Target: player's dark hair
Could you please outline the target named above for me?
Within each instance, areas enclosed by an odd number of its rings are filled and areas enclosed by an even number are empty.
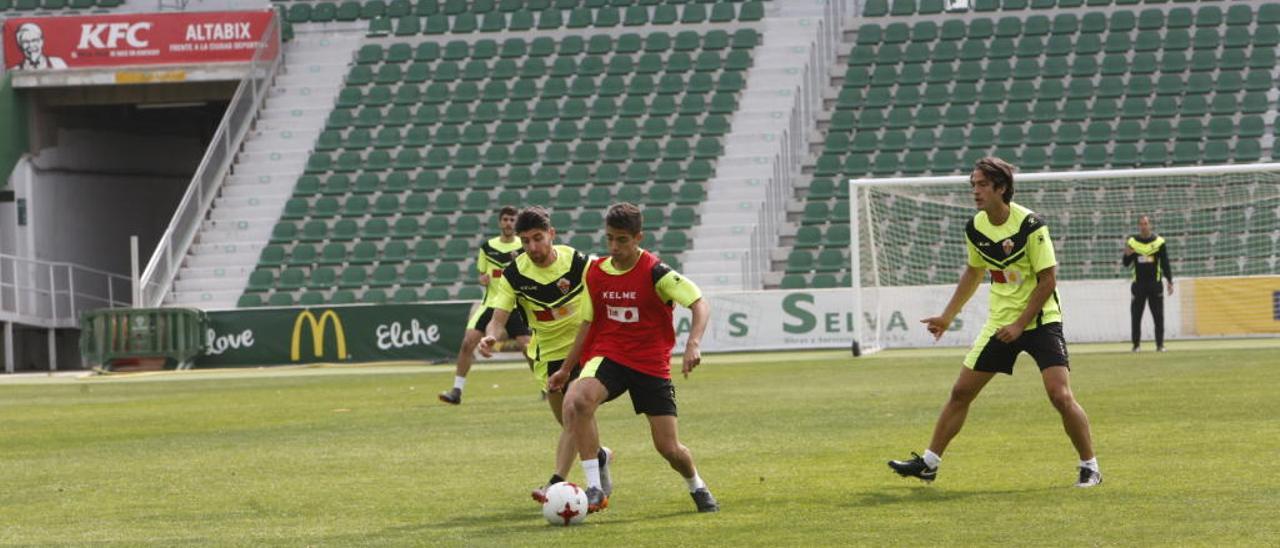
[[[499,218],[506,216],[517,216],[519,212],[515,207],[511,206],[505,206],[500,209],[499,214]]]
[[[624,230],[632,234],[639,234],[643,228],[643,223],[641,211],[636,205],[627,202],[623,202],[612,205],[607,212],[605,220],[607,227]]]
[[[543,230],[550,230],[551,226],[548,212],[543,208],[539,206],[531,206],[519,212],[516,222],[515,229],[517,233],[538,229]]]
[[[997,157],[985,157],[976,162],[975,169],[983,172],[987,179],[991,181],[994,187],[998,189],[1003,188],[1002,199],[1006,204],[1011,202],[1014,192],[1014,177],[1015,167],[1002,159]]]

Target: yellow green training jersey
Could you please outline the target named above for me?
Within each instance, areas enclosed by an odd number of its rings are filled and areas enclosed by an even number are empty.
[[[580,314],[583,308],[590,306],[585,290],[585,273],[588,262],[586,257],[569,246],[555,245],[556,257],[552,264],[544,268],[534,264],[527,254],[522,254],[503,270],[503,277],[495,279],[489,288],[489,304],[494,307],[511,312],[517,304],[524,310],[534,337],[532,344],[537,346],[526,353],[537,361],[547,362],[564,359],[574,343],[581,320]]]
[[[487,274],[490,278],[490,284],[486,289],[485,298],[482,302],[482,306],[491,307],[489,296],[491,293],[490,288],[495,280],[501,277],[504,269],[518,256],[522,253],[522,246],[518,238],[513,238],[512,242],[503,242],[500,236],[488,240],[480,246],[476,265],[477,271],[481,274]]]
[[[1132,280],[1144,284],[1157,283],[1164,279],[1172,280],[1172,273],[1168,262],[1167,244],[1164,238],[1154,234],[1148,237],[1143,237],[1139,234],[1131,236],[1126,242],[1127,246],[1134,250],[1133,254],[1125,255],[1122,260],[1124,267],[1133,266]]]
[[[992,225],[985,211],[977,213],[965,226],[968,265],[988,270],[991,276],[989,325],[1003,326],[1014,323],[1028,305],[1030,297],[1038,282],[1036,274],[1057,264],[1048,228],[1040,217],[1028,209],[1015,203],[1010,203],[1010,217],[1001,225]],[[1061,310],[1056,289],[1026,329],[1031,330],[1043,324],[1061,321]]]

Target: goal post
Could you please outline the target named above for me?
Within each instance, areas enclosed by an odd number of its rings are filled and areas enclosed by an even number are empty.
[[[1127,298],[1130,275],[1121,263],[1126,238],[1137,232],[1138,217],[1149,216],[1155,232],[1167,240],[1174,279],[1275,276],[1280,268],[1280,163],[1217,166],[1015,174],[1013,200],[1041,215],[1049,227],[1058,263],[1059,281],[1125,283],[1124,295],[1107,294],[1105,306],[1114,307],[1116,298]],[[966,262],[963,227],[976,212],[966,175],[932,177],[850,179],[850,263],[853,294],[854,338],[865,353],[896,346],[920,346],[929,340],[919,325],[906,325],[919,333],[900,333],[905,315],[942,312]],[[1204,327],[1206,321],[1228,321],[1243,311],[1232,306],[1196,307],[1193,303],[1178,310],[1180,318],[1166,313],[1166,325],[1176,322],[1192,326],[1179,332],[1184,336],[1222,335]],[[976,294],[966,309],[985,309],[985,299]],[[1109,334],[1115,341],[1127,338],[1128,328]],[[1188,303],[1188,295],[1178,295],[1179,302]],[[1262,305],[1242,302],[1241,307]]]

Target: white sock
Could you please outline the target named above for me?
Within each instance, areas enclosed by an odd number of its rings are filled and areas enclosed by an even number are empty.
[[[697,490],[697,489],[707,487],[695,470],[694,476],[690,478],[684,478],[686,482],[691,493]]]
[[[454,384],[454,388],[460,391],[462,391],[465,385],[466,381],[466,377],[460,376],[455,376]]]
[[[1086,460],[1081,460],[1079,466],[1087,468],[1095,472],[1099,472],[1100,471],[1097,459],[1096,457]]]
[[[602,486],[598,459],[587,459],[581,461],[582,467],[586,476],[588,488],[594,487],[597,488],[601,488]]]
[[[940,465],[941,457],[930,450],[926,449],[923,454],[922,457],[927,466],[931,468],[936,468]]]

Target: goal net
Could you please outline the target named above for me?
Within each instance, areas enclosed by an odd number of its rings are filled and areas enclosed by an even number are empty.
[[[1226,166],[1083,172],[1015,174],[1013,201],[1039,213],[1047,222],[1056,252],[1060,287],[1069,287],[1074,298],[1064,303],[1064,314],[1073,307],[1081,314],[1110,311],[1124,329],[1109,324],[1105,332],[1086,334],[1084,340],[1127,340],[1130,271],[1121,265],[1125,241],[1136,232],[1139,216],[1150,216],[1154,232],[1165,238],[1176,288],[1185,292],[1166,299],[1165,331],[1184,336],[1276,333],[1280,320],[1280,286],[1275,280],[1280,230],[1280,163]],[[866,351],[895,346],[917,346],[930,341],[912,313],[923,316],[941,314],[967,261],[963,227],[976,212],[966,176],[851,180],[851,261],[854,296],[855,337]],[[1183,284],[1181,280],[1253,276],[1255,289],[1231,299],[1232,284]],[[1214,322],[1231,324],[1233,318],[1266,313],[1256,329],[1214,329]],[[985,288],[967,304],[969,323],[985,320]],[[1075,325],[1077,333],[1089,333],[1086,325]],[[970,344],[971,339],[949,341],[953,344]],[[1222,300],[1208,307],[1205,300]]]

